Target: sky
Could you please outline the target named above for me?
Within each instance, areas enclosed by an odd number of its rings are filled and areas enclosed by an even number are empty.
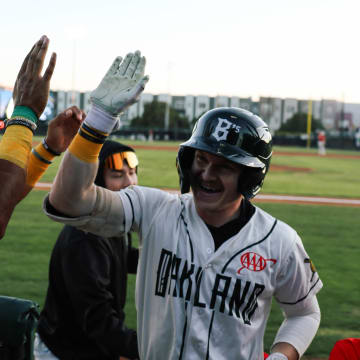
[[[5,1],[0,4],[1,21],[0,26],[1,51],[0,62],[0,85],[12,87],[24,58],[35,42],[44,34],[51,38],[46,64],[52,51],[57,53],[57,63],[51,83],[51,90],[67,90],[90,91],[96,87],[110,66],[115,57],[139,49],[147,60],[146,72],[151,78],[144,92],[155,94],[227,96],[251,97],[255,99],[261,96],[306,99],[334,99],[340,101],[360,103],[360,20],[360,0],[183,0],[179,1],[151,0],[107,0],[97,1],[89,0],[31,1],[25,0]]]

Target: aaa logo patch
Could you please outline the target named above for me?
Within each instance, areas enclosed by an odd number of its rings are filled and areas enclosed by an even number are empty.
[[[239,270],[238,268],[237,274],[241,274],[239,273],[245,268],[249,269],[248,270],[257,272],[261,271],[265,269],[267,265],[267,262],[271,262],[276,265],[277,260],[275,259],[266,259],[260,255],[256,253],[252,252],[248,252],[244,254],[243,254],[240,259],[242,266]]]

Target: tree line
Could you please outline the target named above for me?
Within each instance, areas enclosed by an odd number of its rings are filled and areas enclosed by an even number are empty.
[[[144,105],[144,111],[142,116],[134,118],[131,121],[130,126],[134,128],[161,129],[165,129],[165,117],[167,109],[166,110],[167,104],[164,102],[160,102],[155,100]],[[284,124],[283,123],[277,133],[289,133],[298,134],[307,132],[307,114],[303,113],[297,113]],[[191,130],[196,120],[196,118],[189,122],[185,115],[172,107],[168,108],[168,121],[169,129],[178,129]],[[321,123],[321,121],[312,117],[311,130],[313,133],[324,129]]]

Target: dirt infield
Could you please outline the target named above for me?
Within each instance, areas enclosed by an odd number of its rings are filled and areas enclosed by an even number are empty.
[[[271,172],[281,172],[285,171],[292,172],[310,172],[313,170],[310,168],[302,167],[298,167],[283,165],[278,165],[272,164],[271,167]]]

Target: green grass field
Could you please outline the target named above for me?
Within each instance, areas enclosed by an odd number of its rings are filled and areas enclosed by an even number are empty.
[[[323,280],[324,287],[319,294],[319,301],[322,312],[322,321],[318,334],[307,352],[308,356],[327,357],[336,340],[346,337],[360,337],[359,325],[360,321],[360,289],[357,278],[359,270],[360,208],[335,206],[256,203],[260,207],[294,227],[299,233]],[[49,220],[42,214],[41,204],[46,192],[34,190],[17,208],[10,222],[6,235],[0,242],[0,294],[32,299],[43,305],[47,284],[48,263],[51,249],[62,226]],[[329,196],[336,197],[360,197],[360,172],[359,159],[326,158],[299,156],[280,156],[275,156],[271,164],[313,168],[312,172],[269,171],[263,191],[267,193]],[[176,151],[142,150],[137,151],[140,161],[140,184],[159,187],[177,188],[178,182],[175,166]],[[265,338],[266,349],[268,349],[281,321],[281,313],[274,303]],[[127,307],[127,324],[132,327],[136,327],[136,315],[134,307],[134,276],[130,276]],[[56,163],[44,177],[42,181],[52,181],[56,170]],[[274,152],[289,151],[280,147]],[[294,152],[302,149],[290,149]]]

